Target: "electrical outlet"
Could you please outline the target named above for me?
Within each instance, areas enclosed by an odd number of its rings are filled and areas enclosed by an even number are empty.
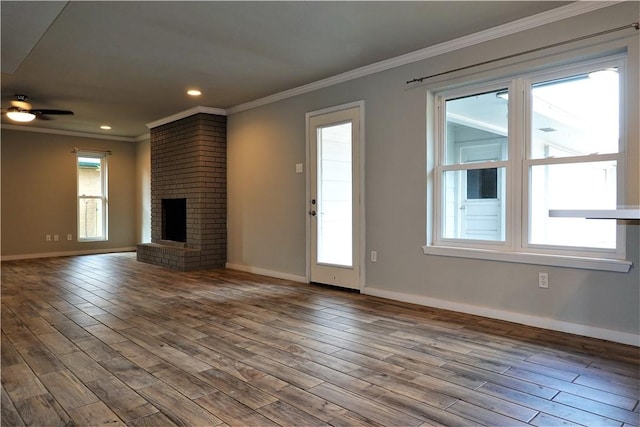
[[[377,262],[377,252],[375,251],[371,251],[370,258],[371,262]]]
[[[58,240],[59,242],[59,235],[55,234],[53,237],[53,240],[57,242]]]
[[[548,288],[549,286],[549,282],[548,273],[546,273],[540,272],[539,275],[539,283],[538,283],[540,288]]]
[[[70,241],[73,239],[73,235],[71,234],[67,234],[67,240]]]
[[[47,234],[45,238],[45,240],[49,242],[50,240],[51,242],[51,235],[49,234]]]

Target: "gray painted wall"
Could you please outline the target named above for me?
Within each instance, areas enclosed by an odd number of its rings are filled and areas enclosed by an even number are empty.
[[[476,78],[483,79],[501,73],[508,74],[523,69],[519,62],[526,58],[534,66],[567,61],[566,51],[584,58],[592,57],[604,49],[609,52],[628,50],[628,94],[638,94],[638,34],[632,30],[611,35],[507,62],[499,67],[485,66],[478,70],[441,78],[419,87],[406,86],[405,82],[415,77],[432,74],[631,23],[630,19],[639,15],[639,2],[629,2],[482,44],[231,115],[228,121],[228,240],[228,262],[237,266],[298,276],[306,275],[306,210],[305,174],[295,174],[295,163],[305,163],[305,113],[358,100],[365,100],[365,170],[366,252],[377,250],[378,263],[366,263],[366,289],[438,301],[454,306],[473,307],[474,312],[513,314],[513,319],[532,317],[552,328],[562,328],[563,324],[575,324],[598,330],[617,332],[632,338],[640,333],[639,237],[637,221],[628,227],[627,256],[634,264],[629,274],[425,255],[421,247],[426,243],[427,188],[426,181],[428,119],[427,90]],[[629,103],[627,198],[630,204],[640,202],[638,96],[630,96]],[[549,272],[550,288],[545,290],[537,288],[538,271]]]
[[[1,139],[2,207],[1,228],[2,236],[1,253],[3,257],[51,254],[69,252],[98,251],[136,247],[136,200],[135,171],[136,145],[130,142],[110,141],[98,139],[2,129]],[[74,147],[89,150],[111,150],[113,154],[108,156],[109,240],[102,242],[77,242],[77,191],[76,155],[71,152]],[[59,234],[59,242],[45,241],[45,234]],[[73,235],[73,241],[65,240],[68,233]]]
[[[137,243],[151,243],[151,185],[150,181],[151,177],[151,148],[150,139],[145,139],[136,143],[136,227]]]

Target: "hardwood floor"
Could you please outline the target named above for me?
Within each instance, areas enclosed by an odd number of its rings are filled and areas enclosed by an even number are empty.
[[[133,253],[2,262],[1,420],[3,426],[110,425],[151,426],[314,426],[551,425],[624,426],[640,424],[638,348],[371,297],[319,286],[300,284],[227,270],[181,273],[137,262]]]

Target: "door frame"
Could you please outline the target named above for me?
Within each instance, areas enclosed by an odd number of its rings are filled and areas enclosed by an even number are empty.
[[[312,169],[310,163],[311,154],[310,151],[310,145],[311,141],[310,136],[310,119],[317,116],[355,108],[359,108],[359,120],[360,124],[359,141],[353,141],[353,143],[358,145],[360,160],[359,168],[360,172],[359,180],[360,190],[358,205],[359,205],[359,229],[358,229],[360,253],[357,254],[359,265],[359,291],[362,292],[365,284],[365,263],[366,259],[365,255],[366,251],[365,224],[365,100],[361,100],[309,112],[305,114],[305,145],[307,170],[306,177],[306,189],[304,214],[306,218],[305,222],[306,232],[306,271],[305,275],[307,283],[311,283],[311,244],[312,240],[311,231],[311,218],[309,214],[309,208],[311,205],[311,179],[310,172]]]

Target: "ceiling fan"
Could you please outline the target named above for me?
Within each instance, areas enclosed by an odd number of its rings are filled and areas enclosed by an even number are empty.
[[[73,111],[65,110],[32,108],[31,104],[27,102],[27,95],[17,94],[15,100],[11,101],[11,107],[2,110],[2,114],[5,114],[10,120],[18,122],[29,122],[35,119],[46,120],[50,120],[49,115],[73,115]]]

